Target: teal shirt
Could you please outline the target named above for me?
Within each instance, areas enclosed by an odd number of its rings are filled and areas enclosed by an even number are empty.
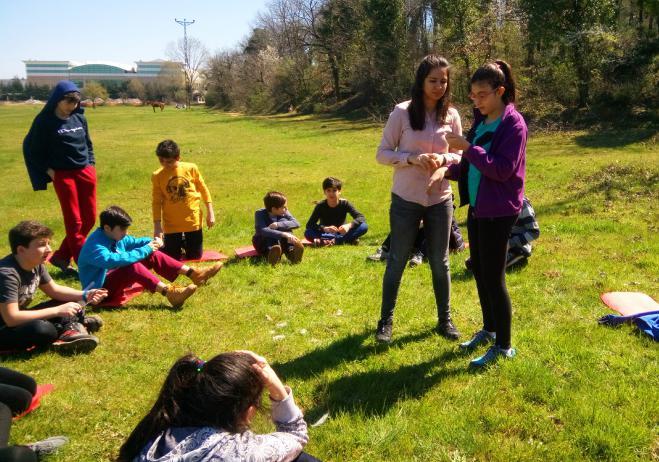
[[[492,136],[485,137],[485,143],[480,142],[482,137],[488,133],[493,133],[499,125],[501,121],[501,116],[494,121],[490,123],[481,122],[476,128],[474,140],[473,144],[481,147],[488,151],[491,145]],[[482,174],[473,164],[470,163],[468,173],[468,182],[469,202],[471,207],[475,207],[480,182]]]

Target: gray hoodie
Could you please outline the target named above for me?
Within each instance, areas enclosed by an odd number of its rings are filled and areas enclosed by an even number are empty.
[[[192,428],[171,428],[160,434],[142,450],[139,456],[134,459],[135,462],[286,462],[294,460],[301,452],[308,441],[307,426],[302,413],[295,403],[291,391],[287,387],[289,394],[283,401],[271,401],[271,416],[277,431],[273,433],[257,435],[248,430],[242,433],[231,433],[210,427]]]

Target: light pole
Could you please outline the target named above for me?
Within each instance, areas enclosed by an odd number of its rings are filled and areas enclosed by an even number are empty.
[[[187,104],[188,110],[190,107],[192,94],[191,82],[192,76],[188,73],[191,72],[189,62],[189,53],[187,37],[187,26],[195,23],[195,20],[187,21],[187,19],[179,20],[175,18],[175,22],[184,27],[184,59],[186,82]]]

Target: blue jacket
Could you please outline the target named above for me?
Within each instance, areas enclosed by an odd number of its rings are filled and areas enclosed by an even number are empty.
[[[281,216],[273,216],[264,208],[255,211],[255,237],[281,239],[284,232],[288,232],[299,227],[300,225],[298,221],[288,212]],[[274,229],[269,228],[269,225],[276,222],[278,227]]]
[[[102,288],[109,269],[127,266],[140,261],[149,256],[154,251],[148,244],[153,240],[149,237],[135,238],[128,235],[118,242],[107,237],[102,228],[98,228],[89,235],[81,250],[78,260],[78,266],[81,284],[84,289],[93,281],[93,288]]]
[[[45,190],[51,179],[46,172],[49,167],[55,170],[69,170],[82,169],[89,165],[94,165],[95,161],[92,142],[89,136],[87,122],[83,114],[84,110],[78,105],[67,120],[62,120],[55,115],[55,109],[66,93],[79,92],[78,88],[73,82],[65,80],[59,82],[54,89],[45,106],[35,118],[30,129],[23,142],[23,154],[33,190]]]

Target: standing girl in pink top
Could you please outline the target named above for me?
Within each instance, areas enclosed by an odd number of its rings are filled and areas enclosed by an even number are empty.
[[[394,171],[390,212],[391,246],[383,281],[381,316],[377,326],[376,339],[381,342],[391,342],[394,310],[401,279],[421,220],[423,220],[427,238],[428,258],[430,264],[438,317],[437,332],[450,339],[457,339],[460,334],[451,321],[449,302],[450,298],[450,279],[448,257],[449,234],[453,209],[451,188],[448,182],[441,177],[447,166],[461,161],[458,153],[449,153],[449,146],[445,137],[447,133],[462,134],[460,115],[450,104],[450,80],[449,63],[442,57],[430,55],[423,59],[417,70],[411,100],[396,105],[388,119],[377,154],[377,162],[393,167]]]

